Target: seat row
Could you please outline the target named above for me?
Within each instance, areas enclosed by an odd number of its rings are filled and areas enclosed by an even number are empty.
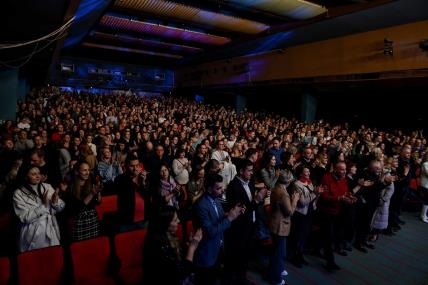
[[[147,230],[144,229],[115,234],[112,246],[111,242],[107,236],[72,243],[68,249],[61,246],[48,247],[18,254],[17,259],[17,276],[19,285],[50,285],[71,284],[80,285],[91,284],[95,285],[100,284],[137,284],[142,280],[143,272],[143,248]],[[0,257],[0,285],[7,285],[11,275],[11,263],[8,257]],[[182,242],[186,234],[192,231],[192,224],[190,221],[185,224],[185,228],[180,224],[177,230],[177,235]],[[121,264],[112,270],[112,265],[115,259]],[[67,280],[69,275],[73,280]],[[63,257],[71,255],[69,259]],[[66,260],[71,260],[71,263]]]
[[[66,249],[61,246],[48,247],[18,254],[17,259],[17,272],[18,284],[23,285],[47,285],[74,284],[78,285],[91,284],[100,284],[113,285],[119,282],[123,284],[137,284],[142,278],[142,258],[143,246],[146,233],[146,229],[117,234],[114,239],[115,247],[115,252],[121,264],[120,268],[113,274],[109,270],[112,258],[109,238],[105,236],[94,239],[77,242],[70,245],[71,263],[70,268],[66,268]],[[0,257],[0,285],[7,285],[11,275],[10,265],[11,263],[8,257]],[[66,271],[71,272],[73,281],[68,280]]]

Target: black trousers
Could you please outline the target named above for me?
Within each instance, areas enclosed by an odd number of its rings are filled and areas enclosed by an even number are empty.
[[[320,219],[321,225],[321,232],[324,251],[324,255],[328,265],[334,263],[333,244],[335,241],[336,233],[338,229],[340,223],[337,215],[326,213],[321,213]]]
[[[220,268],[219,264],[217,264],[211,267],[196,267],[195,270],[195,285],[215,285],[219,284],[221,274],[220,272]]]

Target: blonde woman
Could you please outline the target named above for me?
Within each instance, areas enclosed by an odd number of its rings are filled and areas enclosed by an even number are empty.
[[[32,166],[25,172],[26,176],[24,181],[20,187],[14,192],[13,203],[15,213],[20,223],[19,228],[19,251],[22,252],[40,248],[58,245],[60,244],[60,233],[55,214],[63,210],[66,204],[58,197],[58,190],[54,190],[50,184],[41,182],[42,176],[38,167]]]

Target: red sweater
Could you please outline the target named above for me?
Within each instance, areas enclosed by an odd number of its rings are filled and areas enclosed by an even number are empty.
[[[342,178],[337,180],[333,173],[327,173],[323,176],[321,184],[327,186],[323,193],[321,194],[319,202],[319,207],[322,212],[334,215],[338,215],[341,208],[342,203],[339,199],[339,197],[345,195],[348,191],[348,187],[347,183],[346,178]]]

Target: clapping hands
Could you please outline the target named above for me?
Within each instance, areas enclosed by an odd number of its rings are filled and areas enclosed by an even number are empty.
[[[356,202],[357,200],[358,199],[349,192],[345,193],[344,195],[340,196],[339,196],[338,200],[347,204],[352,204]]]
[[[56,188],[53,194],[52,194],[50,198],[49,199],[48,193],[49,195],[49,191],[46,190],[43,194],[42,199],[42,203],[47,207],[51,204],[55,205],[56,204],[58,203],[59,197],[59,188]]]
[[[196,248],[201,240],[202,240],[203,236],[203,232],[201,228],[200,228],[193,234],[194,233],[190,233],[190,235],[188,245],[190,247],[194,247]]]
[[[231,222],[237,218],[240,215],[244,213],[245,213],[246,207],[245,209],[245,205],[241,204],[237,204],[235,207],[230,210],[227,216],[227,217],[229,220]]]
[[[55,191],[51,197],[51,204],[55,205],[56,204],[58,203],[59,197],[59,188],[56,188]]]

